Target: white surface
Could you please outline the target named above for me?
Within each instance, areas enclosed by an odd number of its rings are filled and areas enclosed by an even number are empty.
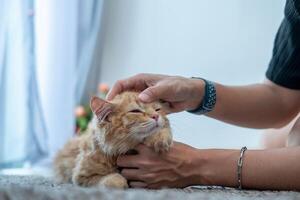
[[[137,0],[112,0],[106,1],[105,8],[106,13],[103,30],[103,55],[98,57],[101,61],[101,81],[113,84],[116,80],[142,72],[173,74],[185,76],[201,76],[214,81],[233,85],[253,83],[263,80],[266,69],[271,56],[272,48],[275,35],[283,15],[284,0],[279,1],[269,0],[248,0],[244,1],[236,0],[219,1],[189,0],[147,0],[143,1]],[[194,116],[184,113],[172,115],[171,120],[175,135],[175,139],[199,147],[218,147],[227,148],[240,147],[246,145],[250,147],[258,147],[259,131],[235,127],[202,117]]]
[[[4,169],[0,170],[0,175],[9,175],[26,176],[30,176],[34,175],[46,177],[53,177],[53,171],[49,168],[36,167],[32,168],[33,167],[30,167],[26,168],[18,168]]]

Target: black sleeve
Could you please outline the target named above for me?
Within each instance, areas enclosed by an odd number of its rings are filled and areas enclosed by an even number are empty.
[[[285,8],[285,17],[282,22],[276,36],[274,44],[273,55],[266,73],[266,77],[273,82],[284,87],[292,89],[300,89],[300,17],[299,13],[300,9],[300,0],[287,0]]]

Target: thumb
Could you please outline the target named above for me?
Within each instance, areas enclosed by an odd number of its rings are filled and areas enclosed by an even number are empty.
[[[150,87],[149,87],[139,94],[139,99],[144,102],[149,103],[162,98],[162,95],[164,91],[164,87],[160,86],[152,86]]]

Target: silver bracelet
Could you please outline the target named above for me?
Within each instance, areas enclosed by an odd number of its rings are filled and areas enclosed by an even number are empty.
[[[237,163],[237,173],[238,189],[240,189],[241,191],[242,187],[242,172],[243,162],[244,154],[247,149],[247,147],[242,147],[240,152],[240,156]]]

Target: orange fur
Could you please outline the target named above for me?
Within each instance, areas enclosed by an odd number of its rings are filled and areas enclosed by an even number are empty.
[[[139,101],[137,92],[125,92],[115,97],[110,103],[95,97],[91,101],[91,107],[95,115],[106,114],[99,116],[95,116],[93,120],[85,134],[71,139],[57,155],[54,161],[54,168],[57,178],[63,182],[70,182],[82,186],[106,186],[120,188],[128,188],[126,179],[119,174],[116,164],[116,159],[118,155],[125,153],[140,143],[143,143],[153,148],[157,152],[161,153],[167,151],[172,143],[172,136],[168,120],[164,112],[163,106],[158,102],[146,104]],[[109,105],[109,113],[103,109]]]

